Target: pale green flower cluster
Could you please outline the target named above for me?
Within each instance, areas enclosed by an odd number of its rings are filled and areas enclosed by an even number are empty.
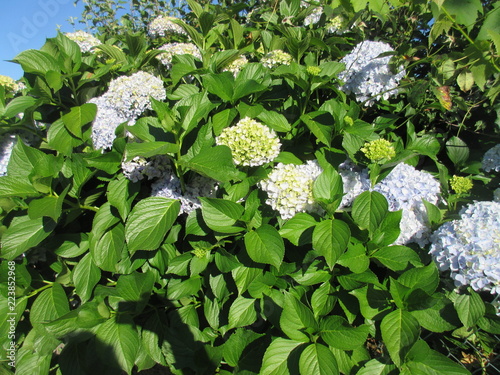
[[[266,54],[261,60],[261,62],[264,66],[272,69],[280,65],[289,65],[292,61],[292,56],[289,54],[281,50],[273,50]]]
[[[100,40],[88,33],[83,31],[75,31],[77,32],[67,33],[64,35],[76,43],[77,43],[80,48],[82,52],[89,52],[95,47],[102,44]]]
[[[17,92],[19,88],[18,84],[14,81],[11,77],[3,75],[0,75],[0,86],[4,86],[7,92],[8,91]]]
[[[465,177],[459,176],[454,175],[450,180],[449,182],[452,189],[457,194],[465,194],[469,192],[472,188],[473,187],[473,183],[471,179],[469,177]]]
[[[347,21],[343,16],[339,15],[329,20],[326,25],[326,30],[328,34],[335,34],[340,35],[347,31]]]
[[[237,75],[248,62],[247,58],[243,55],[238,58],[232,62],[226,67],[222,70],[224,71],[228,71],[232,73],[236,77]]]
[[[385,160],[389,160],[393,158],[396,154],[394,147],[393,148],[392,143],[384,139],[378,139],[370,142],[366,142],[360,150],[365,154],[365,156],[373,162],[379,162]]]
[[[173,34],[180,35],[187,35],[183,28],[172,21],[179,20],[175,17],[165,16],[159,16],[153,20],[148,26],[148,35],[151,37],[163,37],[168,36]]]
[[[238,165],[247,166],[259,166],[272,161],[277,157],[280,151],[281,144],[277,134],[266,126],[255,120],[245,117],[234,126],[226,128],[221,133],[216,139],[217,145],[226,145],[231,149],[234,163]]]
[[[307,66],[306,70],[308,74],[309,74],[313,76],[318,76],[320,74],[321,70],[321,68],[317,66]]]
[[[321,212],[320,206],[314,202],[312,189],[314,181],[322,171],[317,162],[318,161],[309,161],[305,164],[301,165],[287,164],[287,165],[280,163],[274,168],[267,178],[259,183],[260,188],[268,193],[268,198],[265,202],[270,205],[274,210],[278,211],[282,219],[289,219],[299,212]]]

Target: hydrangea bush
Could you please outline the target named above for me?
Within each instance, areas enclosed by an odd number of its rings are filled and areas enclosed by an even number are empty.
[[[152,369],[171,374],[466,374],[495,371],[500,330],[499,292],[500,214],[499,210],[500,76],[498,45],[498,5],[489,1],[367,1],[193,2],[171,10],[164,1],[131,2],[132,13],[116,20],[117,0],[89,2],[83,18],[95,17],[88,30],[51,37],[40,50],[25,50],[12,59],[26,72],[18,81],[0,76],[0,266],[1,270],[0,311],[11,320],[0,322],[1,374],[130,374]]]

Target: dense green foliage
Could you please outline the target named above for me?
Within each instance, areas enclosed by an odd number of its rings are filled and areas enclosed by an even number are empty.
[[[20,374],[118,374],[148,369],[160,363],[175,374],[468,374],[470,370],[446,356],[448,348],[485,358],[495,352],[500,325],[494,293],[469,287],[455,288],[449,271],[440,272],[429,252],[429,244],[394,244],[401,234],[402,210],[390,210],[390,203],[382,193],[367,189],[342,206],[344,191],[340,165],[348,158],[367,172],[372,186],[386,178],[396,165],[406,163],[433,175],[441,189],[439,202],[424,202],[428,228],[434,230],[455,217],[462,206],[475,200],[493,202],[493,192],[499,185],[499,174],[481,169],[483,153],[500,142],[500,3],[486,1],[434,0],[337,0],[307,4],[297,1],[208,3],[191,1],[180,9],[164,2],[131,1],[132,13],[119,22],[115,14],[121,1],[88,1],[85,13],[102,44],[86,52],[62,33],[48,40],[40,50],[27,50],[14,57],[25,73],[18,93],[0,85],[0,127],[4,133],[17,135],[5,176],[0,177],[1,261],[0,312],[15,316],[16,372]],[[119,77],[145,72],[161,79],[166,95],[148,98],[139,115],[118,121],[110,148],[96,147],[95,125],[102,109],[96,98],[105,96]],[[341,90],[348,66],[341,60],[361,41],[380,41],[391,45],[391,72],[401,74],[397,90],[360,100],[355,93]],[[200,197],[199,207],[186,213],[183,200],[151,194],[155,180],[126,178],[123,163],[140,160],[144,164],[160,156],[167,160],[183,195],[195,181],[218,181],[210,196]],[[286,201],[278,200],[274,209],[269,204],[278,163],[312,169],[314,159],[320,175],[296,188],[309,189],[314,210],[285,211]],[[239,141],[222,140],[227,129],[246,117],[265,125],[270,137],[278,137],[282,148],[275,159],[265,137],[247,142],[264,162],[237,166],[232,159]],[[182,18],[174,21],[184,32],[153,38],[147,27],[160,12],[176,12]],[[200,51],[199,59],[191,54],[176,55],[163,65],[160,47],[168,42],[192,42]],[[13,373],[8,356],[10,322],[0,321],[0,374]],[[291,59],[280,65],[269,60],[271,51],[287,52]],[[237,73],[226,69],[243,54],[248,60]],[[303,22],[321,5],[322,10],[314,22]],[[15,290],[9,287],[10,270],[15,268]],[[249,130],[268,134],[252,122]],[[300,182],[302,169],[290,170]],[[15,304],[8,298],[14,290]]]

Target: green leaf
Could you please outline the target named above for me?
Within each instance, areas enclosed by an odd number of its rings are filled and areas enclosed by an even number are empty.
[[[125,221],[127,217],[131,210],[131,206],[134,199],[137,195],[139,193],[140,185],[132,183],[129,179],[122,175],[115,180],[111,181],[108,185],[107,191],[107,195],[109,203],[117,209],[123,221]]]
[[[336,297],[334,295],[335,290],[328,281],[320,285],[314,292],[311,298],[311,306],[314,313],[315,318],[326,315],[331,312],[334,306],[336,301]]]
[[[284,257],[285,249],[283,240],[276,229],[269,225],[265,224],[253,231],[247,233],[244,238],[245,246],[248,254],[252,260],[259,263],[269,264],[279,269]]]
[[[32,200],[29,205],[28,212],[28,216],[32,219],[36,219],[42,217],[49,217],[56,222],[57,222],[62,212],[62,206],[65,194],[58,197],[52,196],[46,196],[42,198]],[[70,185],[66,187],[69,189]]]
[[[336,348],[344,350],[353,350],[363,345],[366,341],[368,335],[370,331],[370,327],[367,325],[362,325],[355,327],[351,326],[342,316],[329,316],[321,321],[320,334],[321,338],[329,345]]]
[[[121,170],[122,155],[115,151],[110,151],[103,154],[92,155],[90,154],[85,155],[85,161],[88,166],[104,171],[108,174],[112,175],[116,174],[116,172]]]
[[[234,332],[224,344],[223,351],[223,355],[225,360],[229,365],[233,367],[237,367],[241,357],[246,347],[253,342],[264,335],[252,331],[247,329],[239,328]]]
[[[140,143],[134,142],[132,143],[128,143],[125,147],[125,160],[129,161],[138,156],[142,157],[147,158],[157,155],[161,155],[178,152],[179,148],[178,145],[172,143],[166,142],[148,142]]]
[[[419,288],[426,292],[427,294],[432,295],[436,289],[439,283],[439,272],[435,263],[431,262],[428,266],[417,268],[412,268],[405,272],[398,278],[398,282],[407,287],[413,289]]]
[[[288,121],[284,115],[276,112],[272,111],[263,110],[257,117],[265,124],[271,128],[278,132],[287,132],[291,130],[291,127]]]
[[[350,271],[354,273],[360,273],[364,272],[368,269],[370,261],[369,257],[366,254],[366,247],[362,244],[358,244],[354,245],[349,243],[348,250],[338,259],[338,263],[343,266],[349,268]]]
[[[451,161],[458,167],[463,166],[469,157],[469,149],[466,143],[459,138],[453,135],[446,143],[446,148],[447,154]]]
[[[69,312],[69,303],[63,288],[59,283],[54,283],[51,288],[44,291],[39,295],[37,297],[30,310],[30,321],[32,325],[52,321],[60,317]]]
[[[454,302],[454,305],[457,312],[460,320],[466,328],[470,328],[475,326],[480,318],[482,318],[485,314],[485,305],[479,294],[469,288],[468,294],[462,294],[458,296]]]
[[[39,191],[33,187],[33,185],[26,181],[22,179],[16,177],[6,176],[0,176],[0,197],[19,197],[38,196],[42,194]]]
[[[116,315],[99,326],[95,334],[97,339],[96,342],[96,350],[101,358],[106,361],[110,358],[114,358],[122,369],[128,374],[132,374],[132,369],[137,358],[140,340],[132,318],[128,315]]]
[[[302,115],[300,119],[302,120],[317,139],[319,143],[320,142],[329,147],[332,139],[333,125],[333,117],[331,120],[331,126],[324,125],[321,123],[315,120],[315,118],[320,117],[329,113],[325,112],[317,111],[319,112],[314,112]]]
[[[233,94],[234,78],[230,72],[226,72],[219,74],[207,74],[202,77],[204,86],[209,92],[218,96],[225,102],[229,102],[232,100]]]
[[[134,272],[128,275],[121,275],[117,282],[116,290],[122,298],[129,302],[124,309],[124,310],[128,308],[133,314],[141,313],[148,302],[154,285],[155,277],[151,272],[143,273]]]
[[[170,199],[162,197],[148,197],[137,203],[130,214],[126,223],[125,230],[125,235],[130,253],[132,254],[139,250],[155,250],[160,246],[167,232],[176,220],[180,210],[180,204],[178,200]]]
[[[386,198],[381,194],[377,192],[365,191],[355,198],[352,209],[352,216],[355,222],[363,229],[368,229],[370,233],[374,233],[388,212],[388,204]]]
[[[268,347],[264,355],[260,372],[261,375],[282,375],[289,374],[288,367],[288,359],[292,351],[303,343],[300,341],[295,341],[282,338],[276,338]]]
[[[290,339],[308,343],[311,339],[313,333],[317,331],[318,327],[312,311],[301,302],[291,293],[286,293],[285,295],[283,309],[280,319],[280,325],[282,330]]]
[[[480,0],[445,0],[442,6],[450,14],[455,17],[457,23],[461,24],[466,26],[469,31],[472,29],[478,16],[478,13],[483,13],[483,9],[482,4]]]
[[[45,218],[29,219],[26,215],[12,222],[10,227],[2,234],[2,242],[1,253],[2,257],[8,260],[12,260],[24,252],[37,245],[50,235],[50,233],[56,228],[56,223],[51,219],[44,217]]]
[[[262,274],[262,270],[258,268],[242,266],[232,269],[231,273],[237,288],[240,295],[244,293],[248,288],[248,287],[258,276]]]
[[[257,313],[255,309],[255,299],[238,296],[234,301],[231,306],[229,310],[228,323],[228,329],[229,329],[247,326],[252,324],[256,321],[257,317]]]
[[[121,260],[122,251],[125,245],[125,228],[123,224],[119,223],[106,229],[99,236],[91,235],[90,238],[90,250],[93,259],[96,265],[103,270],[111,272],[116,272],[117,263]]]
[[[399,367],[403,364],[405,358],[408,352],[415,343],[419,337],[420,329],[418,322],[409,312],[397,309],[384,317],[380,326],[382,338],[386,346],[390,356],[394,363]]]
[[[81,106],[73,107],[70,112],[62,116],[62,120],[67,129],[75,136],[82,139],[82,127],[87,124],[94,120],[97,112],[97,106],[92,103],[86,103]]]
[[[13,61],[19,63],[22,67],[25,72],[30,73],[35,73],[44,76],[49,71],[54,71],[59,72],[60,70],[59,66],[57,62],[49,53],[37,50],[30,49],[20,53],[14,57]]]
[[[286,238],[293,244],[297,246],[301,246],[307,243],[311,243],[312,239],[312,232],[317,223],[315,219],[310,215],[306,213],[298,213],[286,221],[279,231],[282,238]]]
[[[76,294],[80,297],[82,304],[89,300],[91,298],[92,292],[95,286],[101,278],[101,272],[99,268],[93,262],[91,254],[89,252],[77,263],[72,272],[72,276],[73,282],[75,286],[75,290]]]
[[[32,97],[28,96],[21,96],[13,99],[7,104],[3,113],[0,112],[0,116],[8,118],[11,118],[15,116],[20,113],[24,113],[25,111],[36,103],[36,99]]]
[[[317,224],[314,230],[312,239],[313,247],[318,253],[320,255],[324,257],[329,267],[332,269],[347,247],[351,233],[347,224],[340,220],[335,219],[333,220],[328,219]]]
[[[404,364],[402,373],[406,374],[425,375],[470,375],[470,372],[460,364],[455,362],[451,359],[429,348],[428,344],[423,340],[416,341],[416,343],[408,354],[406,363]]]
[[[375,358],[377,359],[372,359],[365,363],[361,369],[355,375],[396,375],[398,372],[396,366],[392,364],[387,364],[381,361],[381,359]]]
[[[228,182],[232,180],[237,180],[239,173],[234,164],[232,158],[231,150],[226,145],[220,145],[211,148],[205,149],[199,154],[187,161],[180,161],[181,164],[207,177],[223,182]]]
[[[223,233],[235,233],[239,232],[244,228],[233,226],[242,216],[244,209],[242,205],[226,200],[222,199],[199,197],[202,207],[202,213],[203,219],[209,228],[215,231]]]
[[[328,165],[316,179],[313,184],[313,195],[315,200],[320,203],[323,208],[330,214],[334,213],[340,204],[343,194],[343,184],[341,176],[338,173],[332,166]]]
[[[378,250],[372,257],[378,260],[385,266],[390,269],[394,271],[401,271],[407,268],[409,263],[415,266],[421,266],[422,264],[418,255],[414,250],[408,247],[400,245],[395,245],[391,246],[384,247]]]
[[[335,356],[333,354],[326,346],[318,343],[313,343],[307,346],[300,356],[299,365],[300,373],[303,374],[332,375],[340,374]]]

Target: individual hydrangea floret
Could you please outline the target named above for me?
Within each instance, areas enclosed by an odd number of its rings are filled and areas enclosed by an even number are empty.
[[[457,287],[464,286],[470,286],[477,291],[489,291],[493,294],[500,294],[500,202],[476,202],[466,206],[459,213],[461,219],[451,221],[444,224],[432,234],[430,252],[441,271],[450,271],[450,275]]]
[[[473,184],[472,180],[468,177],[456,176],[455,174],[449,181],[451,189],[457,194],[466,194],[473,188]]]
[[[271,69],[277,67],[281,65],[289,65],[292,61],[292,56],[289,54],[281,50],[274,50],[267,53],[263,58],[262,56],[261,62],[264,66]]]
[[[339,74],[339,78],[346,83],[341,86],[341,90],[347,93],[353,93],[359,102],[366,102],[365,105],[369,106],[381,98],[388,99],[390,96],[398,93],[397,87],[399,82],[406,74],[403,68],[399,66],[397,74],[392,73],[389,66],[390,56],[379,57],[381,54],[394,51],[388,43],[373,41],[363,41],[356,46],[351,53],[340,60],[346,65],[346,70]]]
[[[320,20],[323,13],[323,8],[321,7],[316,7],[310,14],[305,17],[303,24],[306,26],[317,24]]]
[[[211,198],[215,197],[218,187],[218,183],[214,180],[199,175],[195,175],[190,181],[186,181],[185,187],[185,191],[183,194],[181,187],[181,183],[179,179],[168,165],[162,177],[153,183],[151,187],[152,189],[151,196],[159,196],[179,200],[181,204],[179,215],[183,213],[188,213],[202,207],[198,197],[207,197]]]
[[[242,55],[232,62],[226,67],[222,70],[224,71],[228,71],[232,73],[236,77],[238,74],[248,62],[247,58],[243,55]]]
[[[428,243],[431,232],[428,222],[427,212],[423,200],[425,200],[436,205],[441,201],[440,192],[440,184],[431,174],[423,171],[418,171],[413,167],[404,163],[400,163],[381,181],[373,187],[373,190],[378,192],[384,195],[388,202],[390,211],[402,210],[402,219],[400,225],[401,232],[394,244],[404,245],[410,243],[416,243],[423,247]]]
[[[497,145],[493,147],[486,152],[483,157],[482,164],[482,169],[487,172],[495,171],[496,172],[500,172],[500,144],[497,144]]]
[[[108,91],[100,97],[91,99],[88,103],[93,103],[97,105],[97,114],[92,126],[92,138],[95,149],[110,149],[115,138],[115,131],[119,124],[126,122],[133,123],[145,111],[151,108],[150,96],[157,100],[165,100],[166,94],[162,80],[146,72],[138,72],[130,76],[126,76],[118,77],[110,83]]]
[[[153,20],[148,26],[148,35],[153,38],[158,37],[164,37],[172,35],[188,35],[183,28],[172,21],[176,21],[179,18],[168,16],[159,16]]]
[[[75,32],[67,33],[64,35],[76,43],[77,43],[80,48],[81,52],[90,52],[94,48],[102,44],[100,40],[88,33],[83,31],[77,31]]]
[[[281,144],[276,132],[270,129],[266,126],[255,120],[245,117],[234,126],[223,129],[222,133],[216,138],[217,145],[226,145],[231,149],[233,160],[236,165],[249,166],[259,166],[272,161],[277,157],[280,151]]]
[[[370,161],[375,162],[387,161],[395,157],[396,153],[394,147],[391,142],[384,139],[378,139],[370,142],[366,142],[362,148],[360,149]]]
[[[338,172],[342,179],[343,183],[343,192],[344,194],[341,202],[339,208],[345,208],[351,206],[355,198],[363,192],[368,190],[371,188],[371,184],[367,168],[363,169],[356,165],[349,159],[339,165]]]
[[[322,171],[317,162],[318,161],[307,161],[307,163],[302,165],[287,164],[279,163],[272,171],[267,178],[259,183],[260,188],[268,194],[268,198],[266,201],[274,210],[278,211],[282,219],[289,219],[299,212],[321,212],[320,206],[316,204],[313,198],[312,186],[314,181]]]
[[[201,60],[202,58],[201,54],[197,46],[191,43],[167,43],[160,47],[159,50],[165,51],[156,57],[161,63],[169,69],[171,68],[172,60],[173,56],[178,55],[182,55],[187,54],[192,55],[196,58]]]
[[[169,169],[169,161],[167,157],[162,155],[158,155],[148,160],[148,159],[141,157],[136,157],[131,160],[126,162],[122,162],[122,169],[124,176],[133,182],[137,182],[146,178],[150,180],[154,178],[161,178]]]

